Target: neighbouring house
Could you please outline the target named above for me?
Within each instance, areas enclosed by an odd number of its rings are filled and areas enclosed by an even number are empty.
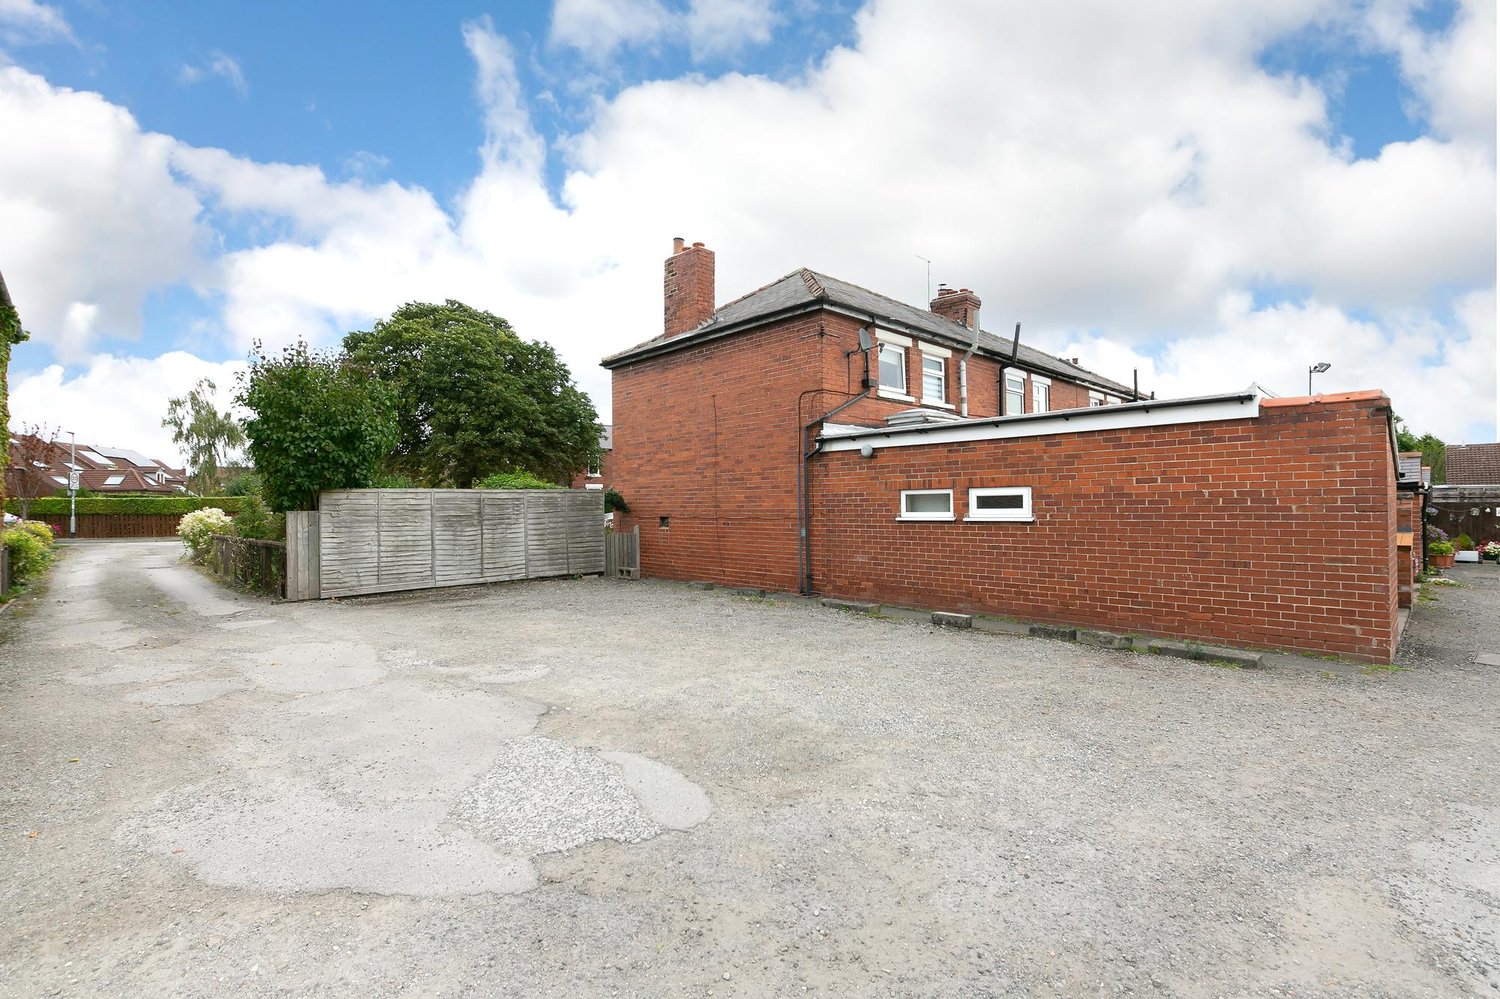
[[[1415,591],[1415,583],[1426,563],[1426,526],[1424,512],[1427,507],[1431,488],[1431,469],[1422,464],[1423,454],[1420,450],[1398,453],[1397,478],[1398,503],[1397,507],[1398,605],[1406,609],[1411,606]]]
[[[1397,463],[1389,399],[1377,391],[1285,399],[1266,398],[1258,389],[1183,399],[1153,399],[1133,385],[980,328],[978,294],[943,287],[925,310],[811,270],[801,269],[717,307],[713,252],[678,239],[665,263],[663,332],[602,362],[612,373],[613,419],[608,481],[631,504],[617,528],[640,527],[641,574],[1022,618],[1141,634],[1390,661],[1398,638]]]
[[[1430,503],[1434,511],[1429,521],[1455,538],[1464,533],[1476,542],[1500,541],[1500,442],[1459,445],[1448,445],[1445,450],[1446,479],[1444,485],[1432,486]]]
[[[75,449],[70,442],[56,441],[44,449],[45,457],[22,461],[18,453],[22,448],[24,435],[11,434],[9,438],[10,461],[5,471],[6,495],[41,498],[68,491],[70,470],[79,471],[80,488],[99,494],[130,493],[178,494],[186,491],[186,471],[128,449],[79,443]],[[43,450],[35,447],[26,450]]]
[[[600,444],[603,453],[599,463],[575,474],[570,484],[573,489],[604,490],[611,488],[611,458],[613,447],[611,425],[605,425],[600,436]]]

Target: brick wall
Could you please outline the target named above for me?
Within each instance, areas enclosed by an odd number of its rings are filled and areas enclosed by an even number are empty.
[[[997,441],[881,449],[872,460],[853,452],[826,453],[812,460],[814,584],[818,593],[914,606],[994,613],[1150,635],[1178,636],[1228,644],[1337,654],[1387,663],[1394,652],[1397,596],[1396,497],[1384,396],[1368,393],[1322,400],[1266,400],[1257,419]],[[1032,485],[1035,523],[965,523],[968,487]],[[929,523],[896,522],[900,490],[910,488],[953,488],[957,521]]]

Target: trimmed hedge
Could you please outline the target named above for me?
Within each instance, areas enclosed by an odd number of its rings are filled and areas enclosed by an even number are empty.
[[[228,513],[237,513],[244,500],[240,497],[140,496],[93,496],[76,498],[76,514],[128,514],[135,515],[148,514],[179,515],[205,508],[217,507]],[[44,519],[69,515],[69,499],[65,496],[40,498],[30,501],[30,517]],[[20,503],[13,498],[6,501],[6,511],[20,515]]]

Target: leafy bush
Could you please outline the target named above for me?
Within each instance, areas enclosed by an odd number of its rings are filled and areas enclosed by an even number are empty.
[[[629,513],[629,507],[622,495],[616,490],[611,488],[606,490],[604,496],[605,512],[610,513],[614,512]]]
[[[48,544],[35,534],[20,527],[13,527],[0,532],[0,540],[8,551],[13,584],[22,585],[38,575],[50,564],[52,554]]]
[[[254,471],[240,472],[229,480],[225,486],[224,493],[228,496],[239,497],[255,495],[259,496],[262,491],[262,482],[260,476]]]
[[[559,484],[541,479],[529,472],[521,470],[492,474],[474,483],[474,488],[483,489],[560,489],[565,488]]]
[[[1459,551],[1465,551],[1474,550],[1476,546],[1473,541],[1466,533],[1463,533],[1452,539],[1453,547]]]
[[[240,497],[206,497],[150,495],[120,496],[78,497],[76,508],[77,514],[161,514],[180,515],[196,510],[215,507],[232,513],[238,511],[241,501]],[[67,496],[35,499],[30,502],[31,515],[41,517],[68,517],[69,503]],[[8,500],[6,506],[12,513],[19,513],[14,500]]]
[[[240,511],[234,520],[234,533],[243,538],[262,540],[282,541],[285,537],[285,515],[280,513],[272,514],[258,496],[245,496],[241,504]]]
[[[178,527],[178,532],[192,560],[200,563],[206,560],[212,549],[212,536],[218,534],[235,535],[234,522],[221,508],[207,508],[188,513],[182,517]]]
[[[403,473],[383,473],[376,476],[373,483],[375,488],[386,489],[415,489],[423,487],[416,481]]]
[[[54,531],[47,525],[42,522],[26,520],[14,526],[18,528],[32,534],[49,547],[54,543]]]
[[[1428,544],[1428,553],[1432,555],[1450,555],[1455,553],[1455,547],[1452,542],[1444,541],[1435,541]]]

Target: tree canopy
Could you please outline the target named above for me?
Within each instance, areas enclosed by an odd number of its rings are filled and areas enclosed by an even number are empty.
[[[187,462],[187,469],[193,491],[200,496],[217,492],[219,468],[231,452],[244,446],[246,441],[244,429],[231,413],[218,411],[212,399],[217,388],[212,380],[204,378],[198,381],[186,396],[171,399],[162,426],[173,430],[173,442],[179,446]]]
[[[245,423],[249,454],[261,479],[265,500],[274,511],[314,509],[319,490],[360,487],[372,486],[379,463],[397,441],[397,427],[389,392],[382,384],[343,357],[312,352],[305,342],[284,349],[279,357],[267,357],[257,344],[249,371],[241,376],[236,400],[254,415]]]
[[[1419,436],[1407,428],[1401,418],[1395,417],[1398,450],[1405,452],[1420,451],[1423,455],[1422,463],[1431,468],[1433,484],[1443,484],[1446,480],[1446,443],[1430,433]]]
[[[386,463],[388,471],[404,474],[427,486],[467,486],[492,473],[519,469],[547,479],[565,479],[598,457],[600,428],[594,404],[574,384],[570,372],[550,345],[520,338],[505,319],[451,300],[441,304],[407,303],[369,332],[350,332],[343,341],[347,356],[391,388],[397,418],[398,440]]]

